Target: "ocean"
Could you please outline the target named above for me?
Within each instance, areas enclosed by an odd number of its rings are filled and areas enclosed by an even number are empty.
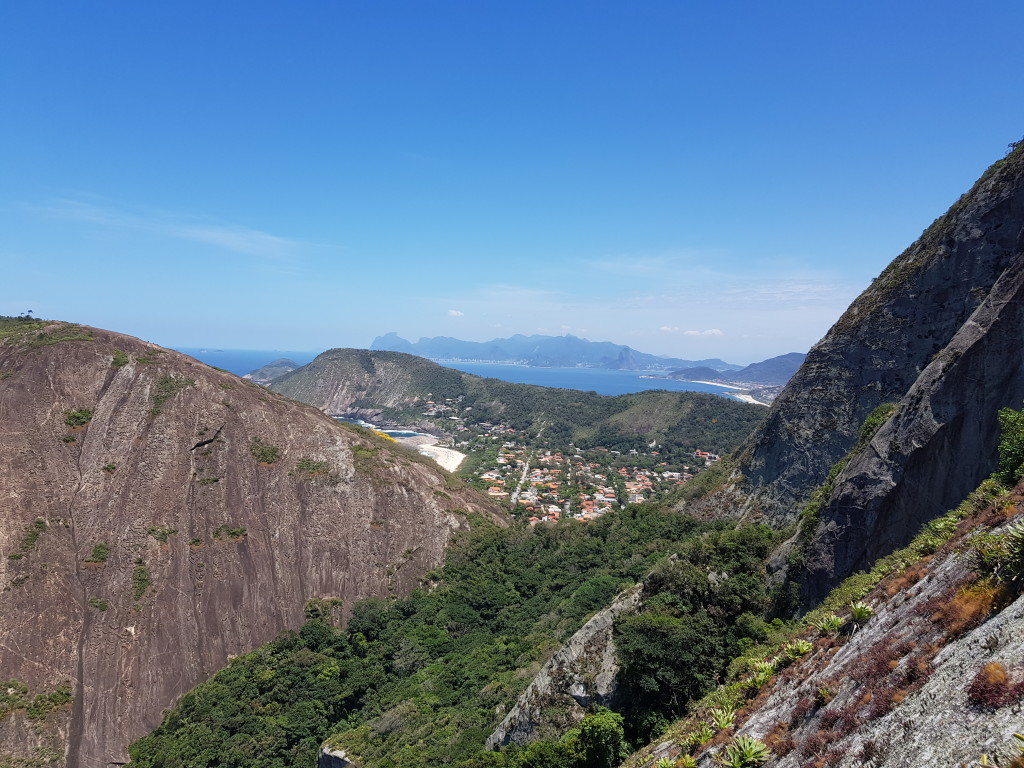
[[[674,391],[696,391],[731,396],[732,390],[718,385],[662,379],[641,378],[646,374],[640,372],[590,368],[548,368],[486,363],[443,363],[448,367],[485,377],[495,378],[514,383],[525,383],[548,387],[592,391],[605,395],[619,395],[655,389]],[[227,350],[207,348],[178,348],[177,350],[209,365],[224,369],[241,376],[280,358],[288,358],[301,365],[310,362],[320,352],[269,350]]]
[[[299,365],[303,365],[309,362],[320,353],[316,352],[283,351],[277,350],[228,350],[208,348],[176,348],[177,351],[190,356],[214,367],[221,368],[237,375],[242,376],[280,358],[290,359]]]
[[[620,395],[655,389],[659,390],[703,392],[730,396],[730,388],[710,384],[663,379],[642,378],[655,374],[640,372],[590,368],[553,368],[483,363],[443,363],[445,366],[484,377],[495,378],[510,382],[532,384],[541,386],[592,391],[605,395]]]

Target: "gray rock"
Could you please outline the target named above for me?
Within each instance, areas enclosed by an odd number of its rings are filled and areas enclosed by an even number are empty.
[[[611,606],[594,615],[544,666],[486,742],[486,749],[493,749],[513,742],[522,745],[546,736],[558,736],[566,725],[582,719],[587,708],[597,705],[608,706],[614,702],[616,693],[615,677],[618,669],[614,653],[613,624],[618,615],[635,611],[640,602],[641,586],[637,585],[619,595]],[[556,723],[551,714],[552,710],[559,713]]]
[[[932,363],[963,346],[967,339],[953,340],[970,326],[983,303],[1000,316],[972,345],[977,347],[970,359],[949,371],[958,375],[956,395],[966,401],[964,408],[948,410],[955,398],[947,396],[935,413],[948,455],[956,457],[956,467],[939,492],[931,493],[928,500],[942,508],[960,499],[993,467],[994,443],[980,444],[980,438],[991,437],[992,409],[1017,397],[1021,330],[1014,310],[996,305],[1020,298],[1006,283],[1023,269],[1022,236],[1024,229],[1024,146],[990,168],[978,183],[873,282],[813,349],[740,454],[740,465],[754,505],[768,520],[782,525],[793,521],[812,490],[824,481],[831,467],[855,445],[863,420],[881,403],[903,401]],[[908,527],[890,530],[890,541],[901,542],[917,523],[911,520]],[[918,465],[908,465],[907,481],[915,488],[924,486],[911,476]],[[930,456],[916,455],[914,461],[936,461],[943,452],[937,451]],[[919,386],[915,396],[926,399],[933,393]]]

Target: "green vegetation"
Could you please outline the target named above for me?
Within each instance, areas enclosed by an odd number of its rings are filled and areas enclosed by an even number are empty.
[[[1000,534],[983,534],[978,536],[973,546],[979,572],[997,581],[1016,585],[1019,591],[1024,588],[1024,523],[1017,523],[1007,527],[1006,531]]]
[[[46,719],[50,713],[63,706],[71,703],[72,695],[70,686],[64,685],[54,691],[37,694],[26,709],[26,714],[29,720],[36,721],[41,721]]]
[[[220,539],[238,540],[247,537],[247,529],[243,527],[234,527],[224,524],[214,530],[212,535],[215,539],[222,540]]]
[[[328,462],[305,457],[300,459],[295,466],[295,473],[313,476],[326,475],[330,473],[330,466]],[[362,446],[354,446],[353,451],[357,456],[356,450]]]
[[[195,380],[187,378],[172,376],[163,376],[156,384],[151,395],[151,399],[152,407],[150,411],[150,416],[155,416],[159,414],[164,404],[179,392],[195,384]]]
[[[536,437],[543,429],[543,439],[556,447],[572,442],[582,450],[598,446],[623,452],[642,449],[655,440],[669,458],[700,448],[721,454],[734,450],[764,416],[765,409],[715,395],[689,392],[652,391],[611,397],[583,391],[550,388],[478,377],[400,353],[359,350],[331,350],[303,368],[275,380],[270,389],[302,402],[316,402],[309,384],[315,380],[345,380],[363,388],[364,395],[352,403],[353,408],[366,407],[382,410],[382,420],[396,424],[422,422],[428,399],[448,409],[432,418],[439,428],[452,429],[451,415],[470,422],[502,423]],[[378,366],[390,365],[388,389],[401,391],[407,400],[396,408],[384,405]]]
[[[144,560],[141,558],[136,558],[132,573],[132,590],[134,599],[138,601],[152,584],[152,578],[150,572],[146,566]]]
[[[47,321],[32,317],[28,314],[16,317],[0,316],[0,342],[9,341],[27,349],[35,349],[66,341],[93,341],[93,336],[89,331],[79,326],[56,321]]]
[[[113,474],[116,470],[116,465],[112,463],[107,464],[103,465],[102,470],[109,474]]]
[[[325,619],[330,607],[310,600],[305,626],[242,658],[185,696],[154,733],[131,746],[132,763],[139,766],[309,766],[325,737],[354,756],[361,765],[385,768],[428,766],[578,766],[607,764],[576,760],[620,759],[623,734],[640,733],[647,710],[591,715],[596,719],[560,740],[486,757],[479,755],[484,739],[500,718],[495,707],[507,707],[530,680],[522,671],[539,662],[623,587],[642,579],[654,566],[664,587],[647,586],[655,630],[645,642],[641,623],[616,630],[638,650],[660,643],[663,623],[675,628],[660,653],[666,660],[681,652],[678,635],[726,624],[766,598],[756,576],[742,577],[740,570],[748,565],[755,574],[772,535],[762,529],[731,531],[725,525],[704,523],[655,505],[639,505],[586,524],[569,521],[554,525],[500,529],[481,521],[450,550],[444,568],[423,588],[403,599],[371,599],[356,604],[346,632],[336,631]],[[759,621],[747,616],[715,648],[715,657],[695,660],[694,681],[685,670],[651,678],[658,691],[649,697],[659,711],[681,701],[689,691],[704,692],[728,659],[729,647],[738,647]],[[706,567],[726,573],[712,585],[700,569]],[[676,565],[685,558],[698,558],[693,573]]]
[[[91,555],[83,562],[90,563],[103,563],[108,560],[110,552],[109,546],[103,542],[99,542],[94,546]]]
[[[71,703],[72,699],[71,689],[69,685],[63,685],[52,691],[40,693],[30,697],[28,686],[17,680],[8,680],[0,683],[0,721],[13,712],[19,710],[24,711],[28,719],[36,722],[45,720],[50,713],[63,706]]]
[[[338,598],[311,598],[306,601],[304,608],[304,615],[307,620],[317,619],[329,621],[333,613],[341,609],[343,602]]]
[[[0,722],[13,711],[27,708],[30,701],[27,696],[29,689],[25,684],[15,679],[0,682]]]
[[[120,350],[115,350],[112,356],[111,365],[112,367],[117,368],[123,367],[129,363],[129,356],[124,352]]]
[[[102,612],[108,610],[109,604],[107,600],[96,597],[91,597],[87,600],[89,606]]]
[[[148,535],[160,542],[165,543],[171,535],[177,533],[177,529],[173,529],[164,527],[149,527],[147,530]]]
[[[93,416],[92,410],[88,409],[79,409],[72,411],[65,411],[65,417],[64,421],[67,426],[75,428],[84,426],[90,422]]]
[[[996,475],[1003,483],[1009,486],[1015,485],[1024,475],[1024,410],[1018,411],[1007,408],[998,411],[998,418],[1001,431],[1000,443],[998,449],[998,459]]]
[[[8,559],[15,560],[22,559],[25,555],[34,550],[41,535],[47,528],[47,524],[45,520],[41,518],[37,518],[34,522],[26,526],[25,532],[19,545],[19,551],[8,555]]]
[[[353,462],[357,470],[364,472],[370,471],[374,466],[379,449],[372,446],[366,446],[358,444],[354,444],[351,449],[352,450]]]
[[[261,438],[255,437],[250,446],[250,452],[253,458],[258,462],[264,464],[273,464],[280,458],[281,452],[280,448],[271,444],[263,442]]]
[[[733,743],[726,746],[723,755],[722,765],[728,768],[753,768],[767,762],[773,756],[765,744],[755,739],[739,736]]]

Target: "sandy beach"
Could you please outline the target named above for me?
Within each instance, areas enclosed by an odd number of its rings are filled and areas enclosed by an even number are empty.
[[[432,458],[442,467],[447,471],[452,472],[456,471],[465,458],[465,454],[452,449],[435,445],[427,445],[419,447],[419,452]]]
[[[394,438],[396,442],[416,449],[420,453],[431,458],[443,468],[450,472],[455,472],[467,455],[449,448],[437,446],[438,438],[422,434],[414,437],[398,437]]]
[[[720,387],[728,389],[739,390],[744,389],[739,386],[725,384],[720,382],[705,381],[695,380],[687,380],[693,383],[698,383]]]
[[[755,399],[750,395],[745,393],[737,393],[730,396],[748,403],[768,407],[769,404],[759,401]]]

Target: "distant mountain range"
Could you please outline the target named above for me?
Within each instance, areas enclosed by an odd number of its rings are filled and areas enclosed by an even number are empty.
[[[373,339],[369,349],[376,351],[398,351],[434,360],[450,360],[521,364],[538,367],[589,367],[619,370],[662,371],[701,366],[720,372],[741,370],[742,366],[731,364],[718,359],[710,359],[694,361],[642,353],[627,346],[606,342],[594,342],[573,336],[517,335],[484,342],[465,341],[449,337],[422,338],[414,344],[392,332]]]
[[[669,374],[669,378],[687,381],[715,381],[740,382],[754,384],[785,384],[797,371],[807,356],[802,353],[789,353],[752,364],[739,370],[727,372],[721,372],[709,366],[699,366],[680,369]]]

